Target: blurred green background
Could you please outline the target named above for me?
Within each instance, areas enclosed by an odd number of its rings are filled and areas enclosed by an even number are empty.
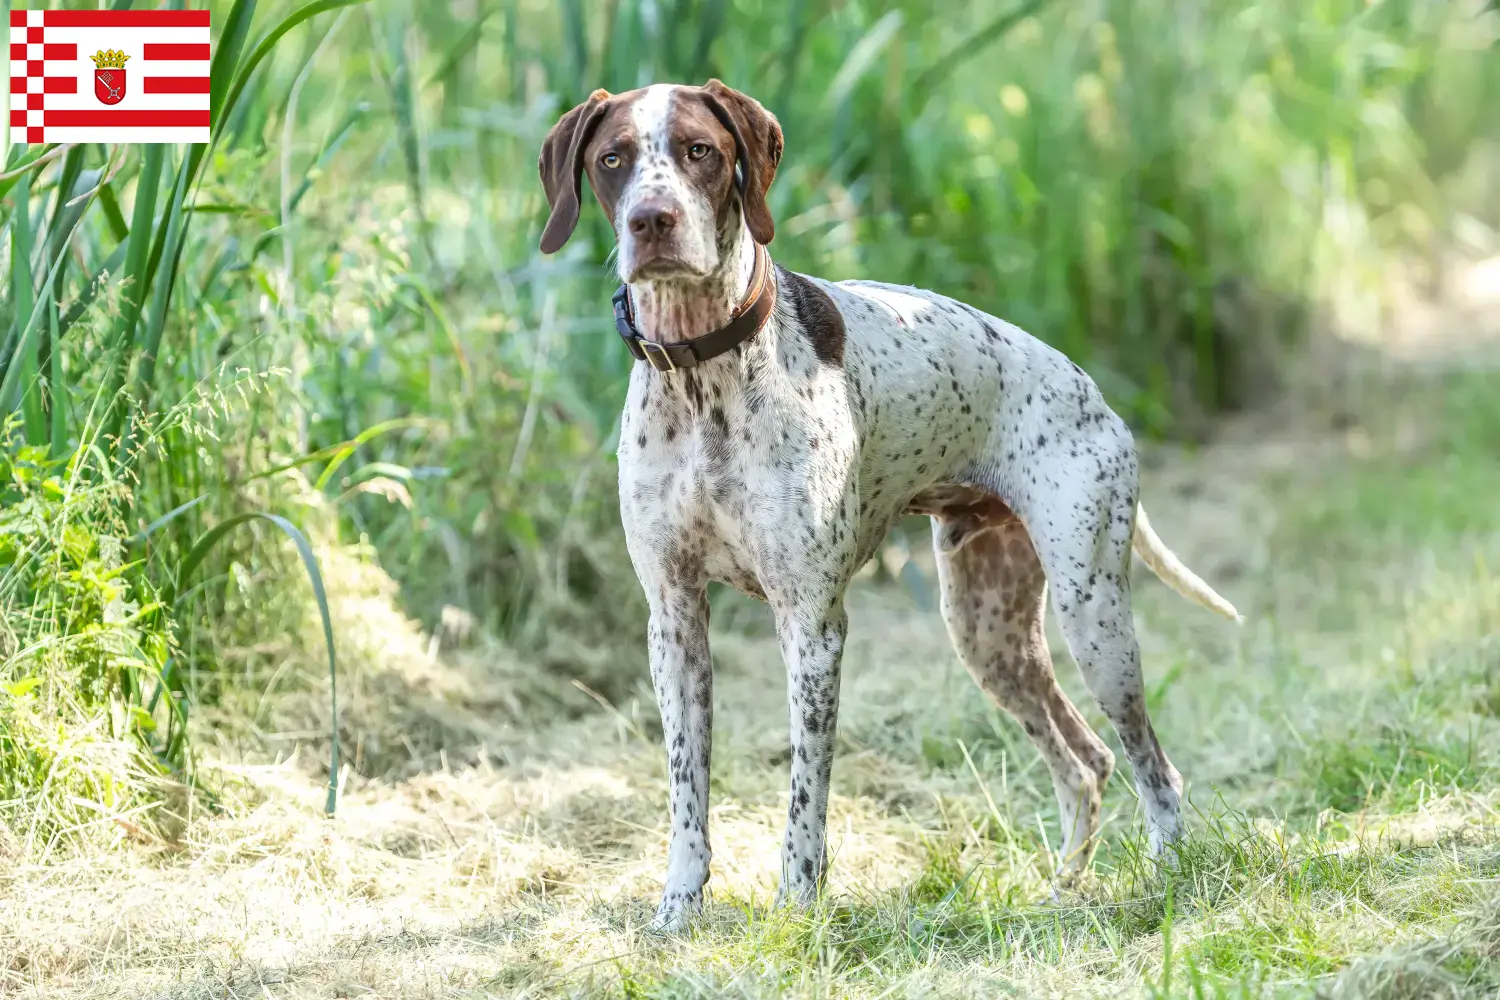
[[[1411,0],[925,0],[484,0],[291,3],[213,2],[215,141],[210,147],[9,147],[3,181],[4,292],[0,304],[0,607],[0,812],[31,835],[88,829],[90,802],[151,803],[163,778],[190,779],[195,739],[236,719],[254,730],[273,690],[326,691],[319,643],[332,637],[324,591],[341,565],[379,570],[396,588],[377,591],[448,644],[479,632],[515,654],[517,703],[549,711],[567,698],[526,687],[531,673],[561,672],[612,698],[643,676],[642,608],[617,525],[612,449],[630,361],[610,329],[610,229],[592,204],[566,252],[544,259],[535,248],[546,209],[535,162],[546,129],[590,90],[721,78],[761,99],[782,121],[787,151],[771,195],[780,263],[828,278],[862,277],[927,286],[1007,318],[1072,355],[1143,435],[1203,439],[1224,411],[1266,403],[1338,297],[1376,302],[1396,266],[1437,287],[1443,258],[1470,233],[1499,227],[1500,61],[1484,4]]]

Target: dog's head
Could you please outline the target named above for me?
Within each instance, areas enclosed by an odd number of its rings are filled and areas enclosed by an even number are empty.
[[[597,198],[615,229],[619,249],[618,268],[622,281],[690,281],[711,275],[738,234],[741,217],[758,244],[770,244],[775,227],[765,199],[783,150],[782,134],[776,119],[755,100],[712,79],[703,87],[657,85],[614,96],[600,89],[561,117],[544,142],[538,166],[552,212],[539,244],[545,254],[559,250],[571,236],[579,217],[582,175],[586,172]]]

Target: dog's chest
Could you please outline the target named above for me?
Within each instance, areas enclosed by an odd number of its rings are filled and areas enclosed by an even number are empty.
[[[745,592],[762,597],[775,568],[786,564],[788,550],[839,513],[855,461],[855,433],[840,379],[830,376],[787,381],[768,368],[756,371],[753,359],[732,372],[695,372],[668,382],[643,372],[632,384],[624,416],[619,457],[622,516],[632,554],[660,566],[664,573],[721,580]]]

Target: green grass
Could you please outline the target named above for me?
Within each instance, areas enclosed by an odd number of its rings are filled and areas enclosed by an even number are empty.
[[[543,201],[534,173],[537,144],[556,114],[595,87],[718,75],[763,97],[784,123],[789,153],[773,193],[782,262],[831,277],[870,276],[939,288],[1019,322],[1080,360],[1143,430],[1195,433],[1205,416],[1254,397],[1334,275],[1444,227],[1450,206],[1433,195],[1491,123],[1469,95],[1495,85],[1494,65],[1462,40],[1488,29],[1471,10],[1389,2],[1220,4],[1191,19],[1169,0],[1078,8],[1056,3],[771,5],[684,0],[662,19],[653,4],[624,0],[591,12],[578,0],[547,7],[485,0],[466,16],[435,4],[218,0],[212,147],[10,149],[4,223],[12,265],[0,322],[0,408],[22,416],[21,440],[61,458],[98,444],[129,489],[123,514],[137,527],[199,500],[156,538],[143,582],[165,589],[195,540],[217,522],[255,509],[304,523],[310,507],[333,506],[338,541],[368,540],[418,618],[433,626],[450,604],[543,662],[576,671],[610,697],[641,602],[620,546],[611,494],[613,437],[628,359],[607,344],[607,225],[592,209],[566,255],[546,261],[533,246]],[[211,702],[227,663],[277,618],[222,629],[228,597],[206,584],[175,610],[193,697]],[[209,560],[207,582],[240,565],[274,578],[290,555],[274,533],[252,532]],[[1330,207],[1353,214],[1357,240],[1322,226]],[[338,473],[297,477],[347,444]]]
[[[8,437],[19,429],[11,425],[0,438],[0,585],[9,612],[3,622],[3,686],[0,690],[0,814],[29,854],[51,855],[59,837],[94,829],[111,817],[148,815],[156,809],[162,760],[180,738],[185,720],[166,705],[147,701],[169,659],[171,640],[154,591],[131,573],[127,532],[121,516],[125,486],[78,463],[54,462],[43,447],[17,447]]]
[[[1500,834],[1492,818],[1500,730],[1470,691],[1490,681],[1500,596],[1480,554],[1495,558],[1498,535],[1487,517],[1489,491],[1463,489],[1500,475],[1489,431],[1500,417],[1487,372],[1389,389],[1396,413],[1415,415],[1439,450],[1396,467],[1388,454],[1336,460],[1282,494],[1271,562],[1257,582],[1290,590],[1297,602],[1284,620],[1271,608],[1251,628],[1291,628],[1337,606],[1348,667],[1284,666],[1283,685],[1252,709],[1244,695],[1261,681],[1224,676],[1222,665],[1192,677],[1195,718],[1175,696],[1154,709],[1165,744],[1202,739],[1175,756],[1193,778],[1197,762],[1244,738],[1244,730],[1299,712],[1265,771],[1234,774],[1225,788],[1196,784],[1194,834],[1163,867],[1142,858],[1138,840],[1111,838],[1089,882],[1053,905],[1035,905],[1045,835],[1055,821],[1043,773],[1016,770],[1033,755],[1003,736],[1009,723],[948,725],[911,701],[887,721],[924,730],[918,749],[902,740],[880,744],[882,754],[905,762],[936,787],[1011,768],[999,813],[951,802],[943,808],[940,834],[922,839],[923,861],[900,890],[842,900],[806,917],[763,917],[748,899],[735,899],[690,946],[621,972],[634,996],[875,994],[904,982],[927,989],[1009,994],[1131,992],[1159,996],[1483,996],[1496,987],[1494,889],[1500,874]],[[1331,553],[1346,561],[1340,569],[1379,584],[1402,581],[1403,607],[1386,609],[1369,589],[1308,590],[1305,572]],[[1380,449],[1397,444],[1387,412],[1364,403],[1361,415]],[[1270,669],[1248,638],[1244,673]],[[1402,579],[1413,559],[1431,566],[1425,581]],[[1406,659],[1379,655],[1392,644],[1406,650]],[[1426,614],[1434,604],[1447,605],[1442,622]],[[1220,727],[1206,736],[1205,713]],[[984,762],[968,771],[965,752]]]
[[[1264,624],[1236,641],[1146,600],[1154,640],[1149,704],[1224,825],[1162,874],[1124,837],[1102,852],[1099,880],[1059,908],[1039,909],[1054,805],[1022,733],[949,673],[930,703],[907,697],[926,685],[893,662],[949,663],[918,613],[932,593],[899,537],[879,573],[909,587],[871,688],[844,715],[850,795],[903,873],[896,888],[869,877],[807,920],[768,918],[741,877],[699,943],[661,949],[635,940],[632,903],[550,909],[550,893],[607,881],[656,821],[655,716],[645,692],[640,597],[616,523],[613,454],[628,363],[607,326],[609,227],[591,205],[566,254],[543,259],[534,248],[545,208],[534,165],[540,139],[560,112],[595,88],[718,76],[761,97],[783,122],[788,151],[772,194],[779,262],[831,278],[862,276],[934,287],[1013,320],[1078,359],[1146,438],[1202,436],[1224,412],[1259,402],[1333,292],[1373,295],[1399,262],[1444,246],[1459,214],[1500,225],[1484,182],[1484,140],[1500,132],[1496,15],[1471,4],[1336,0],[1030,2],[612,0],[602,3],[214,0],[214,143],[196,147],[6,147],[0,200],[0,856],[59,864],[133,841],[155,850],[277,857],[302,847],[225,832],[289,801],[264,788],[237,800],[240,763],[311,759],[320,806],[361,785],[487,762],[488,745],[527,761],[517,730],[545,747],[600,708],[630,749],[623,759],[577,754],[623,784],[633,819],[615,824],[618,800],[578,797],[581,820],[511,827],[512,800],[473,822],[495,838],[463,841],[478,870],[531,887],[517,919],[561,922],[552,944],[505,955],[497,983],[644,993],[883,991],[891,979],[950,986],[1121,981],[1164,996],[1294,992],[1357,957],[1349,983],[1387,983],[1392,967],[1482,983],[1487,913],[1463,924],[1486,868],[1500,698],[1497,466],[1500,415],[1485,377],[1379,387],[1390,405],[1360,410],[1366,449],[1317,475],[1265,476],[1280,519],[1263,543],[1275,559],[1243,601]],[[754,813],[778,795],[780,758],[740,732],[714,792]],[[714,607],[731,673],[766,658],[765,615],[721,593]],[[567,934],[595,919],[631,953],[573,974]],[[1473,818],[1477,836],[1409,850],[1379,838],[1450,814]],[[382,859],[346,886],[338,862],[312,852],[334,895],[387,900]],[[1129,797],[1115,790],[1116,826],[1128,825]]]
[[[1201,500],[1154,496],[1153,513],[1195,566],[1265,554],[1225,588],[1252,614],[1236,633],[1154,583],[1135,590],[1158,733],[1189,782],[1189,837],[1163,863],[1149,860],[1126,767],[1105,795],[1105,842],[1090,874],[1068,887],[1050,881],[1057,819],[1046,773],[1010,723],[985,706],[951,655],[938,617],[897,586],[863,586],[854,594],[831,815],[833,872],[829,895],[808,913],[771,910],[785,798],[784,711],[774,635],[716,622],[716,738],[711,806],[715,863],[709,907],[687,935],[662,940],[645,933],[665,859],[665,767],[645,685],[604,711],[505,714],[482,686],[509,654],[487,643],[424,668],[421,656],[355,648],[375,620],[338,632],[353,687],[345,746],[361,747],[337,818],[324,817],[318,768],[237,764],[245,745],[221,739],[212,752],[225,789],[219,813],[189,815],[179,836],[144,851],[59,852],[47,865],[21,865],[0,888],[0,962],[18,986],[46,996],[108,984],[124,995],[268,988],[272,995],[767,997],[798,996],[1487,997],[1498,987],[1500,844],[1495,776],[1500,727],[1482,707],[1500,621],[1492,564],[1500,534],[1488,527],[1432,533],[1419,517],[1351,560],[1370,588],[1329,587],[1308,569],[1386,524],[1391,508],[1374,501],[1329,521],[1322,502],[1377,478],[1406,433],[1382,415],[1400,409],[1476,475],[1494,474],[1497,458],[1480,428],[1500,416],[1484,371],[1430,383],[1370,384],[1353,417],[1370,445],[1341,453],[1304,427],[1254,435],[1266,464],[1231,440],[1159,471],[1228,486],[1230,504],[1202,535],[1189,529]],[[296,690],[269,697],[267,727],[292,728],[321,709]],[[335,621],[371,614],[367,596],[350,601],[349,565],[330,563]],[[1413,461],[1400,488],[1425,497],[1439,490],[1446,463]],[[395,727],[413,742],[404,762],[370,748]],[[1284,447],[1297,448],[1303,473],[1289,490],[1275,467]],[[1060,654],[1063,682],[1112,740]],[[102,934],[127,934],[133,945],[106,952],[89,944]],[[1276,495],[1275,522],[1239,516]],[[498,712],[489,728],[463,729],[473,712]],[[1469,495],[1479,526],[1488,496]],[[441,718],[450,728],[439,741],[425,735]],[[409,686],[372,690],[372,676]],[[419,705],[436,684],[446,701]]]

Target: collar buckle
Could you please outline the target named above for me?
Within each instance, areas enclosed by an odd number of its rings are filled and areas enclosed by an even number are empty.
[[[664,374],[676,372],[679,368],[673,361],[670,354],[664,345],[642,338],[636,338],[636,344],[642,351],[645,359],[650,366],[658,372]]]

